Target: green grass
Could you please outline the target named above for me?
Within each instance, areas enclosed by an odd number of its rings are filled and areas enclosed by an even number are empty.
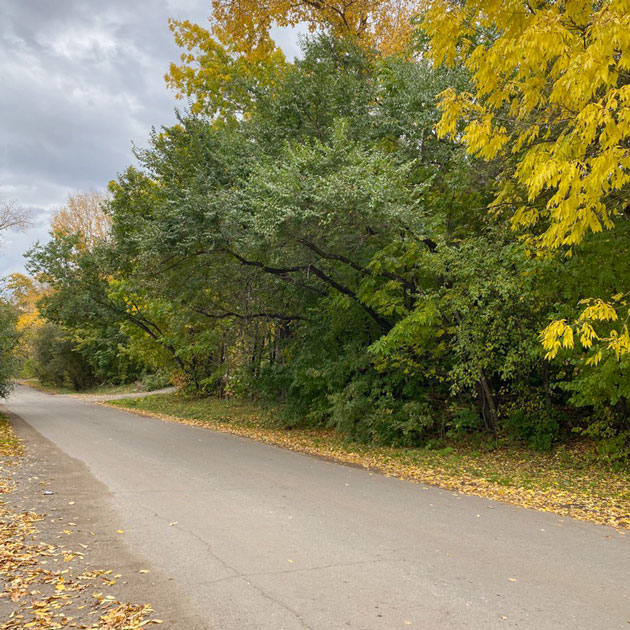
[[[594,443],[576,441],[559,447],[553,453],[538,453],[513,444],[498,444],[490,448],[480,448],[478,441],[452,443],[438,450],[423,448],[398,448],[352,443],[332,431],[319,428],[283,428],[276,420],[273,410],[266,410],[248,401],[189,397],[177,394],[162,394],[148,397],[108,401],[109,405],[150,414],[157,414],[163,418],[241,435],[280,446],[382,471],[387,474],[524,506],[630,529],[630,470],[613,468],[598,458]]]
[[[245,400],[234,399],[199,398],[178,394],[157,394],[147,397],[109,401],[109,405],[129,408],[209,423],[221,422],[244,427],[258,427],[277,428],[277,424],[274,419],[272,413],[263,411],[261,407]]]

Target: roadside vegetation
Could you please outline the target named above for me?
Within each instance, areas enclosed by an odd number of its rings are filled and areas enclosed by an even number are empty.
[[[183,56],[168,71],[167,82],[187,104],[174,125],[153,131],[131,166],[109,184],[108,194],[75,194],[51,222],[51,241],[28,252],[28,276],[13,275],[6,290],[21,342],[17,352],[24,375],[37,377],[43,384],[88,391],[97,386],[171,382],[195,398],[157,398],[133,404],[187,418],[247,399],[274,409],[273,425],[257,426],[286,440],[308,435],[344,452],[380,453],[378,466],[434,470],[440,484],[463,488],[468,482],[494,496],[518,493],[519,500],[623,525],[625,473],[630,457],[629,209],[630,171],[630,14],[624,1],[558,3],[408,2],[369,0],[341,3],[214,1],[210,27],[174,21],[170,24]],[[310,24],[314,31],[301,41],[301,58],[288,61],[270,37],[270,25]]]

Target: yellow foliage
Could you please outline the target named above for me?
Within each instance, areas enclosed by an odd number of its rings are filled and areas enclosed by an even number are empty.
[[[590,320],[601,321],[614,321],[618,319],[617,313],[615,309],[612,305],[608,304],[599,299],[594,301],[590,300],[583,301],[589,305],[581,314],[579,318],[580,321],[586,321]]]
[[[340,36],[356,38],[366,46],[377,48],[386,55],[406,49],[413,31],[412,19],[419,11],[421,4],[420,0],[269,0],[263,3],[256,0],[212,0],[213,16],[217,23],[216,32],[219,37],[240,42],[241,50],[249,50],[269,37],[269,30],[274,23],[280,26],[294,26],[301,23],[306,24],[311,31],[328,30]]]
[[[422,25],[430,40],[429,53],[435,63],[463,63],[471,73],[473,90],[460,93],[451,88],[441,95],[442,118],[437,128],[439,135],[460,138],[470,153],[485,159],[501,158],[505,168],[502,188],[495,201],[495,208],[512,207],[512,227],[524,232],[527,242],[544,250],[564,249],[569,257],[588,234],[612,228],[616,217],[626,210],[630,171],[630,0],[501,0],[426,0],[423,4]],[[590,302],[576,322],[569,324],[564,320],[552,322],[541,335],[548,359],[555,357],[561,348],[573,348],[576,333],[583,347],[589,350],[595,341],[618,357],[630,350],[630,340],[625,322],[599,337],[590,322],[616,322],[620,305],[597,300]],[[595,365],[602,357],[601,349],[587,360]]]
[[[15,273],[10,275],[7,281],[7,287],[10,291],[12,303],[17,307],[19,314],[17,324],[17,330],[22,333],[38,328],[43,322],[39,314],[37,304],[40,299],[45,296],[48,291],[43,285],[32,278],[20,273]]]
[[[181,64],[172,63],[165,77],[168,86],[175,90],[177,97],[187,100],[194,113],[204,112],[219,119],[235,116],[246,116],[256,107],[252,95],[259,88],[272,84],[285,68],[284,55],[271,38],[270,31],[273,25],[285,27],[304,24],[312,31],[326,31],[351,39],[368,48],[375,48],[386,54],[397,53],[407,48],[414,30],[413,19],[420,7],[422,0],[271,0],[263,3],[256,0],[212,0],[212,16],[208,29],[187,21],[170,20],[170,26],[178,46],[184,50],[180,57]]]
[[[511,203],[516,210],[511,218],[515,227],[527,229],[544,220],[544,231],[537,239],[540,246],[551,249],[579,244],[587,233],[610,228],[621,207],[614,194],[630,183],[630,0],[574,1],[468,0],[456,3],[449,0],[428,0],[424,3],[423,26],[430,38],[430,53],[436,63],[461,61],[471,72],[474,93],[458,93],[450,89],[442,95],[443,118],[438,127],[439,134],[455,136],[463,124],[462,140],[472,153],[486,159],[516,154],[515,178],[519,186],[508,183],[499,198],[502,204]]]
[[[79,192],[69,195],[66,205],[55,214],[51,221],[51,230],[55,236],[75,235],[79,237],[77,245],[78,250],[90,249],[97,243],[104,240],[108,237],[111,224],[111,220],[104,210],[107,199],[105,195],[95,191]]]
[[[555,357],[561,348],[574,348],[574,339],[573,328],[567,324],[566,320],[562,319],[553,322],[543,331],[542,335],[543,348],[547,351],[546,358],[550,359]]]
[[[541,334],[541,340],[548,360],[555,358],[561,348],[574,349],[574,333],[579,336],[580,343],[585,350],[592,349],[594,341],[601,341],[601,347],[615,354],[617,358],[624,354],[630,352],[630,335],[626,318],[619,331],[612,327],[606,335],[599,335],[594,328],[594,324],[604,322],[617,322],[619,318],[618,310],[623,309],[627,310],[627,305],[622,294],[612,297],[618,303],[614,305],[599,299],[590,299],[582,301],[586,306],[577,319],[570,325],[564,320],[558,320],[550,323]],[[586,363],[590,365],[596,365],[604,356],[601,348],[586,359]]]
[[[219,39],[209,30],[187,20],[183,21],[170,20],[169,25],[178,46],[186,51],[180,55],[181,65],[171,63],[169,73],[165,75],[166,84],[176,91],[177,98],[187,99],[194,114],[204,112],[224,119],[235,115],[245,115],[253,108],[252,93],[257,87],[272,83],[285,66],[284,54],[267,38],[244,50],[241,42],[225,31]]]
[[[22,360],[28,359],[31,354],[31,347],[34,336],[38,329],[43,325],[44,321],[41,317],[38,307],[38,302],[49,293],[49,289],[35,279],[20,273],[14,273],[7,278],[6,286],[9,291],[11,302],[17,307],[18,315],[16,327],[20,335],[17,353]]]

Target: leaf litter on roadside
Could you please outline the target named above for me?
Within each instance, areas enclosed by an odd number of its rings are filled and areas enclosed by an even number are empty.
[[[4,609],[7,599],[11,610],[6,621],[0,626],[0,630],[20,630],[30,628],[52,630],[67,628],[90,630],[135,630],[161,624],[163,620],[152,618],[153,610],[149,604],[122,603],[106,591],[122,576],[110,570],[90,569],[80,566],[84,561],[84,553],[70,550],[60,545],[40,541],[38,525],[45,517],[30,511],[18,511],[9,507],[6,501],[0,500],[0,603]],[[7,495],[15,489],[10,477],[10,471],[19,465],[24,448],[13,432],[8,421],[0,415],[0,495]]]

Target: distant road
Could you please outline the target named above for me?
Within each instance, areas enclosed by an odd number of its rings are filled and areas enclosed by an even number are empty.
[[[166,577],[173,589],[188,595],[193,614],[209,629],[226,630],[358,629],[485,630],[516,627],[526,630],[606,630],[630,628],[630,538],[611,529],[424,486],[343,466],[229,435],[175,423],[166,423],[68,397],[50,395],[20,386],[5,405],[68,455],[85,463],[93,476],[108,486],[126,540],[151,570]]]

